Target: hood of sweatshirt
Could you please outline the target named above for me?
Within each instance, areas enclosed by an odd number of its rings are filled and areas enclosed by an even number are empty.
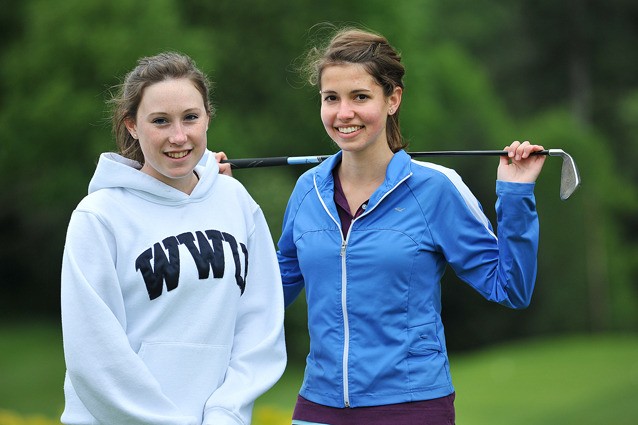
[[[199,180],[191,194],[187,194],[168,185],[141,171],[141,164],[115,153],[110,152],[101,154],[94,174],[89,184],[88,194],[104,189],[117,188],[126,190],[135,195],[155,203],[168,204],[179,204],[200,201],[211,195],[211,189],[219,175],[219,167],[212,153],[207,150],[195,170]]]

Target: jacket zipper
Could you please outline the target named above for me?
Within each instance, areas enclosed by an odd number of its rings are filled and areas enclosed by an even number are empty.
[[[350,231],[349,230],[345,240],[342,241],[341,250],[342,275],[341,280],[341,304],[344,323],[344,344],[342,362],[343,386],[344,401],[345,407],[350,407],[349,394],[348,366],[349,346],[349,323],[347,307],[347,295],[346,291],[347,287],[346,270],[346,258],[345,254],[348,242]]]
[[[352,222],[345,240],[342,235],[342,241],[340,249],[341,262],[342,266],[341,287],[341,301],[342,313],[344,320],[344,347],[342,361],[343,387],[345,407],[350,407],[349,394],[348,371],[348,366],[347,362],[349,350],[349,333],[348,314],[346,306],[347,297],[346,294],[346,267],[345,254],[352,225]],[[316,182],[316,177],[315,175],[314,187],[320,202],[328,215],[335,223],[339,229],[339,233],[342,234],[342,229],[340,221],[331,214],[329,209],[324,202]]]
[[[344,404],[346,408],[350,408],[349,391],[348,368],[349,344],[349,328],[348,313],[346,304],[347,300],[347,293],[346,295],[347,283],[346,256],[345,256],[351,231],[355,221],[368,214],[380,204],[382,200],[392,192],[404,181],[412,175],[410,172],[407,176],[400,181],[381,197],[377,203],[358,217],[352,220],[351,224],[345,239],[342,239],[342,243],[340,249],[341,262],[342,266],[341,289],[341,301],[342,313],[344,321],[344,345],[342,361],[343,386],[344,398]],[[318,197],[326,212],[337,225],[341,233],[342,228],[339,220],[335,219],[323,201],[315,180],[314,184]]]

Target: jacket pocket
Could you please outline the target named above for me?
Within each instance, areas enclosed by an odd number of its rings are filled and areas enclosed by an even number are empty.
[[[433,322],[418,326],[408,329],[408,337],[410,342],[409,351],[409,355],[417,355],[432,354],[432,352],[441,352],[442,348],[441,344],[436,334],[436,322]]]
[[[412,391],[425,390],[449,384],[448,374],[446,370],[447,358],[443,350],[442,346],[436,334],[436,323],[433,322],[408,329],[408,335],[410,343],[408,350],[407,362],[408,366],[408,378],[409,386]]]
[[[203,414],[203,409],[206,401],[210,396],[223,382],[230,358],[230,347],[222,345],[215,345],[187,343],[163,342],[143,343],[139,355],[159,383],[165,395],[170,399],[186,414],[201,418]]]

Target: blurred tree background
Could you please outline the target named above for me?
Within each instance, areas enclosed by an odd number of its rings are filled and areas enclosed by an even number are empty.
[[[558,199],[561,160],[549,158],[536,188],[541,224],[540,262],[536,293],[529,309],[515,312],[488,303],[450,273],[444,280],[444,316],[450,350],[467,350],[505,340],[539,335],[638,330],[638,170],[638,144],[633,140],[638,129],[638,3],[627,0],[573,0],[565,3],[547,0],[415,0],[391,2],[375,0],[254,0],[129,1],[123,0],[0,1],[0,238],[0,314],[4,322],[40,319],[59,322],[59,275],[66,228],[72,210],[85,194],[100,152],[114,150],[106,102],[112,89],[140,57],[174,49],[190,55],[215,83],[213,101],[218,111],[209,130],[209,149],[225,151],[230,157],[330,154],[336,149],[324,133],[319,117],[319,97],[294,70],[299,58],[320,34],[318,22],[363,26],[383,34],[402,52],[407,71],[401,121],[411,150],[460,149],[499,149],[514,140],[531,140],[548,148],[562,148],[573,156],[580,169],[584,185],[566,203]],[[285,205],[296,179],[306,167],[236,170],[235,177],[244,183],[266,213],[274,240],[278,239]],[[492,220],[497,159],[467,158],[436,161],[457,170],[481,202]],[[305,308],[301,299],[287,311],[286,323],[291,361],[302,361],[306,353]]]

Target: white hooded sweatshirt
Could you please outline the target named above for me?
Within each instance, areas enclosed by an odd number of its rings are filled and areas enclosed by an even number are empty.
[[[195,169],[200,181],[189,196],[139,171],[140,165],[111,152],[101,156],[87,196],[79,203],[70,220],[63,258],[61,293],[62,323],[66,366],[65,391],[66,405],[61,419],[64,424],[249,425],[255,399],[269,389],[282,375],[286,361],[283,327],[283,294],[274,245],[262,211],[239,182],[220,173],[215,158],[211,154]]]

